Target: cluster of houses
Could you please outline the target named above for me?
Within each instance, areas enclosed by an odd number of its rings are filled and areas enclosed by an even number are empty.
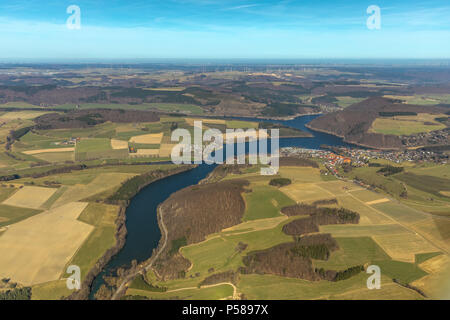
[[[381,159],[391,161],[395,163],[401,163],[405,161],[424,162],[432,162],[440,164],[444,164],[448,163],[449,157],[447,154],[429,151],[417,150],[393,151],[387,151],[363,149],[358,149],[342,147],[333,147],[332,150],[325,150],[309,149],[293,147],[285,147],[287,148],[282,148],[280,152],[281,156],[296,156],[322,159],[326,168],[334,168],[338,165],[351,165],[354,167],[366,166],[371,160],[376,160]]]
[[[74,137],[76,138],[70,138],[70,139],[59,142],[56,142],[53,144],[58,145],[76,145],[76,143],[80,141],[80,138],[78,137]]]
[[[433,162],[439,164],[445,164],[448,162],[449,158],[447,154],[441,152],[437,152],[421,150],[411,150],[413,149],[398,151],[375,150],[363,149],[357,149],[342,147],[338,148],[332,148],[341,155],[352,159],[352,165],[356,166],[363,165],[370,160],[384,159],[396,163],[401,163],[406,161],[415,162]]]
[[[409,147],[413,147],[423,145],[448,145],[450,142],[450,128],[446,128],[441,130],[419,133],[414,135],[406,136],[401,136],[402,141],[405,146]]]

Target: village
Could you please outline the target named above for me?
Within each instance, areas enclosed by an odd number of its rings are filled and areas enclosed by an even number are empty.
[[[388,151],[364,149],[358,149],[343,147],[328,147],[324,146],[324,149],[309,149],[293,147],[285,147],[280,150],[280,155],[284,157],[295,156],[293,157],[314,158],[323,160],[324,164],[330,171],[336,175],[337,173],[336,166],[346,166],[350,165],[354,167],[361,167],[366,166],[373,160],[386,160],[398,164],[406,161],[419,163],[426,162],[432,162],[438,164],[444,164],[448,163],[449,158],[448,154],[429,151],[415,150],[393,151]]]

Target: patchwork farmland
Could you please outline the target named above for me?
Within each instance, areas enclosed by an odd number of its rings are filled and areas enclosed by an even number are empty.
[[[179,247],[179,255],[188,261],[185,276],[163,279],[158,275],[159,269],[150,270],[146,275],[146,283],[151,283],[151,287],[146,287],[134,281],[126,292],[129,296],[137,295],[155,299],[182,297],[186,298],[194,296],[203,299],[201,293],[207,288],[220,298],[226,299],[239,294],[251,299],[420,299],[427,298],[419,292],[405,288],[406,284],[413,284],[429,297],[443,296],[437,289],[437,279],[444,281],[448,267],[448,239],[431,226],[433,218],[428,215],[409,208],[383,194],[368,190],[350,182],[338,180],[329,181],[317,170],[305,167],[281,166],[278,177],[291,180],[291,184],[277,188],[269,185],[270,178],[246,170],[223,177],[223,182],[244,179],[249,182],[243,197],[247,206],[241,223],[210,235],[204,241]],[[379,265],[382,270],[382,290],[366,290],[366,277],[362,274],[334,283],[324,280],[317,282],[270,274],[241,274],[230,281],[236,288],[236,292],[223,292],[222,287],[231,280],[224,276],[233,270],[245,268],[245,257],[254,252],[261,252],[292,241],[292,237],[285,234],[284,226],[303,217],[285,216],[280,209],[297,204],[320,204],[324,207],[344,208],[358,212],[360,219],[358,224],[333,224],[320,226],[319,234],[330,234],[337,242],[339,249],[331,253],[327,260],[312,259],[313,267],[343,271],[356,265]],[[217,280],[215,290],[205,284],[212,274],[223,275],[223,280]],[[164,288],[162,293],[149,288]],[[429,225],[429,230],[417,226]],[[409,220],[408,213],[414,216]]]

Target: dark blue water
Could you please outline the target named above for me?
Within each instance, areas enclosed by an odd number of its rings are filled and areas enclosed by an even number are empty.
[[[161,233],[157,221],[157,207],[169,197],[172,193],[197,183],[203,179],[214,169],[216,165],[201,165],[191,170],[159,180],[142,189],[131,201],[126,211],[126,218],[127,236],[125,245],[119,253],[111,259],[102,272],[96,278],[93,283],[91,294],[91,298],[104,282],[103,275],[109,275],[119,267],[130,266],[132,259],[141,262],[149,258],[152,254],[153,249],[156,248],[161,237]]]
[[[91,292],[91,298],[104,282],[103,276],[113,273],[119,267],[124,267],[129,266],[132,260],[137,260],[139,263],[149,258],[152,254],[153,249],[157,247],[161,236],[157,221],[157,207],[169,197],[172,193],[192,185],[196,184],[206,177],[217,165],[210,165],[202,164],[192,170],[162,179],[151,184],[141,190],[130,202],[129,206],[126,211],[126,226],[128,232],[125,245],[119,253],[111,259],[99,276],[94,280]],[[280,147],[294,146],[315,149],[319,149],[321,145],[340,146],[351,146],[337,137],[323,133],[312,131],[304,126],[318,115],[309,115],[290,120],[271,121],[312,133],[315,136],[311,138],[286,138],[280,139]],[[234,118],[244,120],[261,122],[261,119],[254,118]]]
[[[294,146],[301,147],[309,149],[320,149],[320,145],[336,146],[351,147],[355,147],[355,145],[344,142],[343,139],[332,135],[308,129],[305,125],[320,115],[304,115],[291,120],[267,120],[267,122],[282,124],[283,125],[308,132],[315,136],[311,138],[286,138],[280,139],[280,148],[285,147],[289,147]],[[240,120],[260,122],[265,121],[259,118],[245,118],[233,117],[233,119]]]

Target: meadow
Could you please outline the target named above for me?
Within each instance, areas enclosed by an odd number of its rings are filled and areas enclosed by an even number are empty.
[[[77,251],[68,264],[69,265],[76,265],[80,267],[81,271],[82,280],[95,264],[103,255],[107,250],[115,245],[116,241],[115,237],[116,229],[115,221],[117,218],[119,207],[105,204],[95,203],[89,203],[85,210],[79,215],[78,220],[88,224],[95,228],[79,249]]]
[[[320,227],[320,232],[333,234],[340,248],[332,253],[328,261],[313,260],[314,266],[340,270],[361,264],[379,264],[383,271],[383,290],[378,292],[368,292],[365,288],[366,275],[361,274],[350,279],[333,283],[324,280],[313,282],[269,275],[241,274],[236,284],[238,293],[248,298],[293,298],[336,299],[375,298],[414,299],[423,297],[392,282],[393,277],[405,283],[416,283],[432,295],[444,269],[448,266],[443,257],[448,257],[450,226],[443,218],[429,216],[427,212],[448,214],[447,179],[450,175],[449,166],[409,165],[398,164],[406,167],[404,172],[387,177],[380,175],[375,167],[355,168],[348,174],[348,178],[358,178],[375,186],[375,191],[368,190],[351,182],[323,176],[319,168],[288,166],[282,166],[277,177],[291,180],[292,184],[278,188],[268,184],[273,177],[261,176],[256,168],[245,169],[243,174],[228,175],[224,179],[246,179],[251,183],[243,194],[245,209],[241,223],[208,236],[204,241],[179,248],[179,252],[192,263],[184,278],[161,281],[150,270],[148,276],[154,284],[169,288],[166,292],[152,292],[131,287],[126,294],[158,298],[231,298],[234,294],[233,286],[226,284],[198,288],[199,284],[208,276],[221,272],[236,271],[243,266],[243,258],[249,253],[293,241],[292,237],[283,232],[283,226],[299,218],[282,215],[281,208],[299,203],[312,203],[318,200],[336,199],[337,203],[330,206],[346,208],[360,213],[359,225],[329,225]],[[58,129],[33,129],[13,142],[10,154],[0,153],[0,172],[4,174],[19,174],[13,181],[0,183],[0,275],[16,278],[20,283],[33,285],[33,299],[56,299],[68,294],[64,287],[65,268],[71,264],[80,265],[83,278],[101,256],[115,244],[116,220],[119,207],[105,202],[129,179],[156,169],[166,170],[174,166],[150,166],[142,163],[167,159],[174,145],[169,139],[174,128],[185,128],[192,132],[194,120],[202,120],[205,128],[255,128],[258,124],[244,121],[165,116],[155,123],[104,123],[86,128]],[[0,130],[0,135],[5,141],[11,130],[22,129],[33,124],[32,118],[42,113],[24,110],[19,120],[16,115],[6,116],[7,122]],[[138,158],[148,150],[158,153],[156,158]],[[130,157],[128,146],[138,149],[137,158]],[[64,171],[70,166],[82,165],[87,167]],[[406,187],[409,198],[400,198]],[[23,267],[17,268],[17,260]]]
[[[418,94],[414,95],[406,96],[397,95],[393,95],[395,96],[389,95],[388,95],[384,97],[402,100],[406,103],[408,104],[423,105],[430,105],[445,104],[449,104],[450,102],[450,94]]]
[[[1,238],[0,245],[0,276],[9,277],[22,284],[27,285],[36,284],[58,279],[65,265],[92,231],[93,227],[76,220],[88,204],[77,202],[73,202],[58,208],[47,211],[11,225]]]
[[[403,284],[421,283],[422,287],[431,287],[430,283],[447,267],[443,264],[433,270],[422,267],[429,261],[442,255],[438,232],[429,225],[429,229],[416,227],[428,221],[428,217],[424,214],[400,204],[380,193],[374,192],[345,181],[322,181],[319,170],[303,167],[281,167],[279,177],[292,179],[296,181],[291,185],[279,188],[275,188],[268,185],[270,178],[261,176],[252,170],[247,170],[242,174],[227,175],[224,179],[248,179],[251,192],[243,194],[246,201],[246,210],[242,223],[209,236],[202,242],[181,247],[180,253],[192,263],[184,278],[161,281],[151,270],[147,274],[149,281],[154,285],[167,288],[168,292],[189,292],[209,275],[237,269],[244,266],[242,258],[249,253],[266,249],[284,243],[292,241],[292,237],[285,235],[282,230],[283,226],[299,217],[285,217],[279,210],[284,206],[298,202],[310,202],[336,198],[338,202],[337,206],[357,211],[361,217],[359,224],[320,226],[320,233],[331,233],[338,243],[339,249],[333,252],[327,261],[313,260],[314,267],[336,270],[344,270],[356,265],[379,265],[382,271],[382,290],[367,290],[366,285],[367,276],[363,273],[344,281],[332,282],[323,280],[314,282],[265,274],[240,274],[236,285],[238,294],[248,299],[361,299],[425,299],[420,294],[393,282],[393,278]],[[135,289],[128,289],[127,295],[138,294],[152,298],[169,297],[169,293],[140,292]],[[278,193],[284,193],[286,198],[282,202]],[[245,243],[245,250],[237,249]]]
[[[435,120],[437,118],[444,117],[447,115],[441,114],[439,115],[422,113],[415,116],[397,116],[389,118],[387,117],[377,118],[372,124],[372,126],[369,130],[369,132],[379,133],[387,135],[411,135],[424,132],[428,132],[440,130],[445,129],[446,125]]]

